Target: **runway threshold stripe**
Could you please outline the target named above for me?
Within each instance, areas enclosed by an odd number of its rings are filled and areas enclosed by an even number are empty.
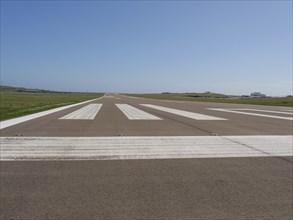
[[[165,136],[147,137],[0,137],[1,149],[0,160],[4,161],[13,160],[114,160],[137,159],[152,159],[215,158],[246,157],[256,157],[293,156],[292,142],[293,136],[287,136],[197,136],[169,137]]]
[[[176,109],[159,106],[150,104],[140,104],[143,106],[158,110],[170,113],[177,115],[178,115],[189,118],[197,120],[227,120],[227,119],[211,116],[197,113],[180,110]]]
[[[64,119],[69,120],[67,119],[74,120],[92,120],[94,119],[96,115],[99,111],[102,106],[102,104],[90,104],[86,106],[71,113],[60,118],[58,119]]]
[[[0,129],[4,129],[4,128],[8,127],[21,123],[38,118],[51,114],[57,112],[73,107],[88,103],[96,100],[100,99],[99,97],[98,99],[94,99],[79,103],[69,105],[45,111],[37,113],[12,119],[3,121],[0,122]]]
[[[289,120],[293,120],[293,119],[292,115],[291,117],[287,117],[271,115],[255,113],[246,112],[240,111],[237,109],[229,109],[213,108],[207,108],[210,110],[226,112],[231,113],[241,114],[254,116],[265,117],[279,119]]]
[[[236,109],[234,108],[229,110],[242,111],[251,111],[260,112],[271,113],[282,114],[289,115],[293,115],[293,112],[289,112],[277,111],[268,110],[254,109],[247,109],[243,108],[239,109],[238,108]]]
[[[136,108],[127,104],[116,104],[116,105],[125,115],[129,120],[162,120],[162,119],[156,116],[150,114],[146,112]]]

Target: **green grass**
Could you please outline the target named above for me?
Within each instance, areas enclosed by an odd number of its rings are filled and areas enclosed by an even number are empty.
[[[274,106],[278,106],[293,107],[293,98],[291,97],[273,98],[275,97],[255,98],[250,98],[252,97],[247,98],[236,96],[227,96],[222,94],[212,93],[171,93],[169,94],[124,94],[130,96],[147,98],[164,100],[168,100],[191,101],[210,102],[221,103],[225,103],[244,104],[261,105]]]
[[[0,91],[3,92],[17,92],[18,88],[17,87],[7,86],[2,86],[1,84],[0,89]]]
[[[104,95],[104,93],[68,93],[64,94],[60,93],[33,94],[21,93],[3,93],[2,91],[0,98],[0,120],[4,120],[22,116],[42,111],[52,109],[58,107],[76,103],[100,97]]]

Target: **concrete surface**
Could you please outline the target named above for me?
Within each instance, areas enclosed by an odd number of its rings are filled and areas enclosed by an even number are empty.
[[[64,160],[52,161],[48,160],[30,161],[1,161],[1,192],[1,219],[232,219],[269,219],[273,220],[286,219],[293,219],[293,188],[293,156],[273,156],[261,157],[256,157],[170,159],[108,160]],[[292,135],[292,120],[272,117],[266,117],[223,111],[216,111],[210,109],[240,109],[245,112],[292,118],[292,114],[283,114],[292,112],[291,108],[211,103],[195,103],[164,101],[133,98],[114,94],[95,101],[66,109],[25,122],[1,129],[1,154],[6,149],[13,150],[2,139],[6,137],[40,138],[69,137],[73,138],[84,137],[100,138],[107,137],[111,138],[123,136],[130,137],[190,136],[194,138],[230,136],[237,139],[246,136],[266,136],[277,135],[282,137]],[[67,119],[59,119],[89,104],[103,104],[93,119]],[[126,104],[163,120],[130,120],[115,104]],[[198,120],[146,107],[140,104],[154,105],[213,117],[222,118],[227,120]],[[278,151],[279,145],[270,140],[261,144],[255,140],[246,144],[246,148],[258,146],[263,150],[269,145],[271,150]],[[33,141],[27,142],[25,146],[33,150]],[[290,139],[284,143],[291,144]],[[221,143],[211,144],[217,146]]]

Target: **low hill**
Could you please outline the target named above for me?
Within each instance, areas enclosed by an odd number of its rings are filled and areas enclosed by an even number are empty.
[[[0,88],[0,92],[3,93],[69,93],[67,92],[62,92],[49,90],[37,89],[27,88],[23,87],[19,87],[9,86],[1,85]]]

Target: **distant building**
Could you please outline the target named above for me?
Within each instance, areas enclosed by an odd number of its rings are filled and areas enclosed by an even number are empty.
[[[35,89],[30,89],[22,88],[18,88],[17,91],[18,92],[32,93],[36,93],[40,91],[41,90]]]
[[[262,92],[253,92],[249,95],[252,97],[266,97],[266,95],[261,93]]]

